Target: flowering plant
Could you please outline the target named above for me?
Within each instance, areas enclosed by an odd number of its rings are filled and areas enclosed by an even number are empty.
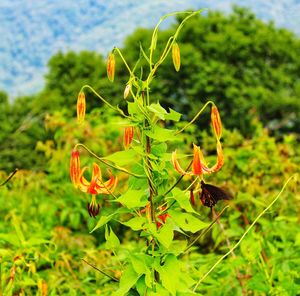
[[[127,108],[123,110],[112,105],[89,85],[84,85],[79,92],[77,103],[77,116],[80,124],[84,121],[86,109],[86,90],[91,91],[107,106],[122,116],[126,122],[124,128],[124,150],[108,156],[98,156],[83,144],[77,144],[72,152],[70,167],[70,176],[75,187],[91,196],[91,200],[88,204],[88,212],[91,217],[101,216],[92,231],[105,226],[106,246],[116,254],[120,246],[120,240],[109,225],[111,220],[117,220],[124,225],[139,233],[143,247],[136,252],[128,254],[121,264],[122,272],[120,279],[111,278],[120,282],[116,295],[126,295],[129,291],[143,295],[187,295],[192,292],[195,282],[188,274],[181,272],[180,256],[189,251],[191,247],[205,231],[210,228],[217,218],[210,224],[204,222],[200,219],[199,206],[204,205],[212,208],[220,198],[213,195],[219,188],[205,185],[204,176],[219,171],[225,162],[221,143],[222,127],[219,111],[212,101],[206,102],[192,120],[180,129],[175,127],[181,118],[181,114],[172,109],[167,110],[151,98],[150,86],[160,66],[171,53],[175,70],[179,71],[181,66],[180,49],[178,42],[178,36],[185,22],[201,11],[173,13],[162,17],[153,32],[149,52],[140,47],[140,58],[133,68],[128,65],[119,48],[115,48],[109,53],[107,63],[107,76],[112,83],[115,78],[116,65],[115,55],[119,55],[128,70],[129,78],[124,90],[123,96],[127,103]],[[215,165],[209,166],[199,145],[190,143],[194,155],[184,170],[179,162],[189,159],[189,155],[178,154],[176,148],[181,139],[180,135],[211,105],[211,123],[216,143],[217,158]],[[169,40],[161,53],[156,53],[159,58],[154,59],[161,21],[176,14],[187,14]],[[108,180],[104,179],[99,165],[94,162],[90,181],[85,178],[87,167],[81,168],[79,149],[86,149],[102,166],[107,168]],[[109,196],[108,202],[119,204],[119,208],[115,209],[108,215],[102,215],[97,195]],[[128,186],[117,186],[120,174],[128,175]],[[119,160],[128,158],[133,162],[127,169],[121,165]],[[140,67],[140,59],[145,59],[149,67],[148,73]],[[197,192],[201,199],[194,198]],[[166,128],[166,123],[173,128]]]

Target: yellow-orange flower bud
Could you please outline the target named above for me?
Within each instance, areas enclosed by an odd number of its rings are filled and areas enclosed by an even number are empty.
[[[211,109],[211,121],[212,125],[215,135],[218,140],[221,138],[222,132],[222,125],[220,115],[218,109],[214,104]]]
[[[180,69],[180,62],[181,64],[180,57],[180,50],[178,44],[175,42],[174,41],[172,48],[172,56],[173,64],[175,68],[176,71],[178,72]]]
[[[113,53],[110,53],[108,57],[107,64],[107,75],[110,81],[112,82],[114,81],[115,69],[115,57]]]
[[[73,184],[76,188],[77,188],[79,184],[80,174],[81,176],[80,164],[79,151],[75,150],[73,150],[71,155],[70,166],[70,177]]]
[[[83,122],[85,117],[86,107],[86,102],[85,95],[83,91],[80,91],[78,95],[77,104],[77,119],[79,123]]]
[[[131,88],[131,84],[127,84],[124,90],[124,98],[125,100],[128,96],[130,92]]]
[[[129,146],[132,142],[133,137],[134,133],[134,127],[132,126],[128,127],[126,127],[124,133],[124,144],[125,148],[128,148]]]

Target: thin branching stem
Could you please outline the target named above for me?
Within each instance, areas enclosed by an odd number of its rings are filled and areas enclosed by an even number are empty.
[[[104,275],[108,277],[112,280],[116,282],[119,282],[119,280],[113,276],[110,275],[102,270],[98,268],[94,265],[88,262],[83,258],[81,258],[81,260],[91,267],[99,272]]]

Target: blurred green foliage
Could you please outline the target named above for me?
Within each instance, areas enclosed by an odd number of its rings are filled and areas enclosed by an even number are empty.
[[[141,248],[130,231],[122,227],[113,229],[122,240],[122,247],[116,255],[105,247],[103,229],[88,235],[98,221],[90,219],[86,210],[87,196],[74,189],[69,179],[68,169],[71,147],[78,142],[84,143],[100,155],[107,155],[121,149],[122,138],[119,118],[101,108],[102,104],[91,93],[87,93],[87,108],[90,123],[78,127],[75,120],[76,97],[82,85],[88,83],[114,103],[122,104],[127,75],[125,69],[118,60],[114,85],[108,81],[103,57],[91,52],[71,53],[59,53],[50,60],[45,88],[34,96],[23,97],[10,104],[6,93],[0,92],[0,170],[11,171],[16,167],[23,169],[14,176],[12,180],[0,189],[1,216],[0,229],[0,261],[1,267],[0,284],[4,295],[110,295],[118,288],[115,283],[83,262],[81,257],[119,279],[121,268],[119,262],[127,253]],[[236,8],[229,17],[215,11],[193,19],[184,27],[179,42],[182,59],[181,71],[176,74],[170,58],[157,74],[159,78],[151,91],[164,107],[170,106],[190,119],[208,97],[218,104],[225,127],[224,138],[225,165],[220,172],[207,181],[231,190],[234,197],[221,219],[225,232],[216,224],[208,234],[200,239],[190,253],[183,255],[184,269],[196,282],[228,249],[228,239],[232,247],[249,225],[277,194],[285,180],[300,169],[299,139],[300,107],[299,61],[300,41],[292,33],[262,22],[247,10]],[[293,180],[277,203],[258,223],[235,252],[235,257],[229,256],[198,288],[201,295],[297,295],[300,288],[299,180]],[[200,122],[190,127],[180,149],[187,149],[186,144],[197,139],[209,160],[215,146]],[[123,52],[131,65],[139,54],[139,40],[147,49],[150,39],[150,30],[140,29],[126,39]],[[197,199],[201,220],[211,222],[209,209],[202,207]],[[164,42],[168,31],[160,31],[158,37],[158,47]],[[102,215],[108,205],[102,200]],[[0,182],[5,179],[6,174],[1,171]],[[220,211],[224,203],[218,203],[216,210]],[[88,163],[83,153],[83,163]]]
[[[47,129],[54,131],[55,141],[39,142],[38,149],[46,155],[48,172],[20,171],[0,191],[1,212],[4,220],[0,223],[0,251],[2,270],[1,283],[6,295],[109,295],[117,290],[118,285],[83,262],[82,258],[117,278],[120,276],[122,268],[119,264],[128,254],[136,252],[143,247],[135,242],[135,234],[126,227],[116,227],[117,223],[113,221],[109,223],[123,243],[116,254],[106,248],[103,228],[88,235],[98,221],[91,219],[85,209],[90,197],[74,188],[69,179],[69,163],[71,146],[81,140],[99,155],[112,153],[122,148],[122,129],[119,124],[119,119],[111,114],[96,109],[89,115],[85,124],[78,126],[75,119],[67,119],[63,113],[58,112],[47,119]],[[182,268],[196,281],[229,249],[228,240],[232,246],[261,211],[268,205],[278,192],[286,179],[299,170],[300,155],[296,138],[292,135],[284,136],[283,141],[277,143],[275,137],[271,137],[255,117],[252,123],[254,131],[252,139],[246,139],[237,131],[224,130],[224,142],[225,164],[220,172],[208,178],[208,182],[225,187],[235,196],[220,220],[225,230],[223,232],[216,223],[211,231],[200,239],[190,252],[182,256],[183,264]],[[241,295],[243,290],[250,295],[296,295],[300,285],[299,254],[300,250],[299,217],[300,200],[299,179],[291,182],[282,196],[272,209],[264,215],[235,252],[235,257],[230,256],[220,264],[217,268],[199,287],[198,292],[204,295]],[[214,150],[214,143],[205,130],[198,135],[204,140],[202,146],[208,160],[214,161],[209,152]],[[212,219],[210,210],[202,205],[197,195],[196,204],[202,220],[209,223]],[[111,211],[111,205],[103,198],[101,202],[102,208],[100,217]],[[198,128],[194,125],[189,128],[191,135],[184,136],[190,142],[194,138],[193,132]],[[82,152],[82,162],[91,165],[90,158]],[[15,266],[15,276],[13,281],[8,281],[11,271]],[[221,202],[217,204],[216,211],[220,212],[225,203]],[[121,187],[127,176],[119,173]],[[49,294],[41,294],[46,287]],[[181,150],[190,148],[183,144]]]

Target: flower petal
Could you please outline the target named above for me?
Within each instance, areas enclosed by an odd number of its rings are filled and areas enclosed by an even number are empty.
[[[113,176],[110,170],[108,170],[109,174],[110,174],[110,178],[108,181],[104,182],[103,183],[102,179],[98,179],[97,182],[96,189],[98,194],[112,194],[114,191],[116,187],[118,182],[118,178]]]
[[[224,163],[224,156],[221,143],[219,142],[221,141],[217,141],[217,161],[215,165],[210,168],[203,164],[202,163],[202,168],[204,173],[208,174],[219,171],[223,165]]]
[[[203,159],[203,156],[201,152],[200,147],[199,147],[194,144],[193,145],[193,156],[192,171],[194,175],[201,175],[203,174],[201,160],[201,156]]]
[[[178,161],[177,160],[177,156],[176,158],[177,153],[176,149],[172,154],[171,162],[173,166],[178,173],[182,175],[187,175],[188,173],[182,169]]]

